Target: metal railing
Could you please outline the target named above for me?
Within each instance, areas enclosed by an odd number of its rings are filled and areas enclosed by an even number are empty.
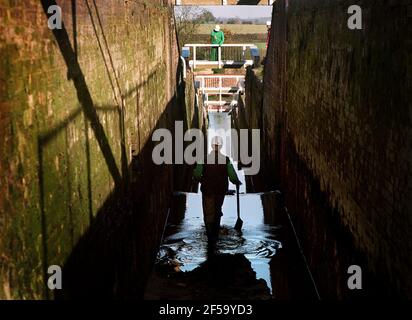
[[[207,109],[208,112],[212,111],[222,112],[226,112],[237,106],[237,102],[239,97],[239,93],[223,93],[216,98],[218,99],[212,99],[218,95],[207,93],[203,93],[203,104]]]
[[[204,103],[206,106],[215,105],[222,106],[226,105],[230,103],[235,99],[237,100],[239,94],[243,92],[244,88],[245,75],[196,75],[195,78],[195,84],[196,88],[200,94],[203,94],[204,99]],[[217,97],[217,100],[213,99],[208,99],[211,97]],[[231,99],[229,100],[225,99],[223,97]]]
[[[231,92],[238,91],[239,89],[243,90],[244,85],[245,77],[244,75],[195,75],[195,81],[197,85],[198,90],[202,92],[214,92],[218,91],[223,92]]]
[[[189,65],[194,68],[201,66],[216,66],[219,68],[230,66],[251,66],[257,63],[260,57],[259,50],[255,44],[225,44],[221,45],[205,44],[185,44],[182,50],[182,55],[189,60]]]

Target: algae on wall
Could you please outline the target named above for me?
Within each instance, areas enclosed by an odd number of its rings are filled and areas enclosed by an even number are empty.
[[[370,278],[376,277],[377,281],[369,286],[369,293],[410,296],[412,291],[412,278],[409,271],[412,267],[410,234],[411,218],[410,183],[411,153],[409,129],[411,125],[410,98],[410,42],[405,31],[410,20],[407,2],[398,0],[388,2],[364,0],[358,3],[363,10],[363,30],[350,30],[347,26],[349,0],[335,1],[290,1],[287,9],[285,0],[277,0],[274,5],[271,39],[265,67],[262,128],[264,132],[262,160],[272,172],[272,179],[282,187],[289,208],[294,214],[297,231],[305,244],[304,249],[316,280],[323,285],[324,292],[339,297],[350,296],[343,275],[347,272],[347,263],[364,263]],[[325,247],[334,259],[324,260]]]
[[[151,133],[176,91],[175,75],[177,71],[176,50],[171,7],[160,1],[129,1],[111,0],[96,4],[92,2],[77,2],[75,7],[68,1],[58,1],[63,13],[64,29],[53,34],[47,27],[47,17],[39,1],[29,0],[23,3],[15,2],[2,3],[0,12],[3,22],[0,27],[0,174],[0,298],[38,299],[51,296],[45,289],[44,279],[48,266],[53,264],[62,265],[109,195],[129,178],[132,151],[138,152],[150,138]]]

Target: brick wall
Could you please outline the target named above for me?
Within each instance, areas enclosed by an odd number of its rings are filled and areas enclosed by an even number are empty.
[[[304,245],[304,250],[315,278],[324,296],[353,297],[360,295],[412,295],[412,279],[410,272],[412,267],[411,216],[411,91],[411,40],[411,1],[357,1],[363,10],[363,30],[352,31],[347,28],[347,8],[354,3],[350,1],[290,1],[286,11],[285,1],[279,0],[274,5],[271,40],[264,77],[263,118],[263,166],[284,192],[286,202]],[[363,268],[365,281],[363,293],[348,291],[346,283],[349,264],[358,264]]]
[[[172,185],[173,170],[152,168],[143,172],[142,166],[150,161],[150,138],[154,127],[170,127],[176,117],[176,104],[178,100],[177,74],[179,61],[170,1],[123,1],[119,0],[97,1],[56,1],[62,7],[64,28],[53,32],[47,27],[47,17],[44,10],[54,1],[25,0],[21,1],[0,1],[0,212],[0,298],[38,298],[51,297],[44,287],[44,278],[47,267],[52,264],[63,265],[93,223],[106,223],[99,215],[103,207],[115,198],[119,190],[134,190],[138,199],[147,199],[134,205],[134,212],[142,216],[149,212],[151,219],[142,217],[140,222],[145,221],[149,236],[142,252],[153,249],[162,230]],[[158,186],[150,172],[164,173]]]

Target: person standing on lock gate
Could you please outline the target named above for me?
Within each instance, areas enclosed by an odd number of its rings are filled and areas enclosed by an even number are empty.
[[[213,30],[212,29],[211,36],[211,44],[215,45],[219,45],[219,46],[223,45],[225,38],[224,40],[224,35],[223,31],[220,30],[220,26],[218,25],[217,24]],[[217,47],[212,47],[211,52],[211,61],[218,61],[218,52],[219,48]]]
[[[267,29],[267,36],[266,47],[268,50],[269,41],[270,43],[271,27],[271,21],[267,21],[266,23]]]
[[[207,155],[206,164],[197,164],[193,174],[195,179],[201,182],[202,201],[204,221],[209,242],[212,246],[217,241],[220,228],[220,221],[223,214],[222,209],[224,198],[228,190],[228,179],[234,184],[238,186],[242,184],[239,180],[233,165],[228,157],[221,153],[221,151],[223,144],[223,139],[218,136],[212,138],[212,151]]]

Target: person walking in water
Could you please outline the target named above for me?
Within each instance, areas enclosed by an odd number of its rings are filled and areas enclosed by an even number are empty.
[[[194,171],[194,178],[201,182],[202,201],[204,221],[209,242],[213,246],[217,239],[219,234],[221,216],[223,215],[222,208],[225,196],[228,190],[228,179],[238,187],[242,184],[239,180],[233,165],[228,157],[221,153],[221,149],[223,144],[223,140],[219,135],[212,138],[212,151],[207,155],[206,164],[197,164]]]
[[[211,44],[218,45],[220,46],[223,45],[225,38],[224,40],[224,35],[223,31],[220,30],[220,26],[218,25],[217,24],[213,30],[212,29],[211,36]],[[211,54],[211,61],[217,61],[218,59],[218,47],[212,47]]]

